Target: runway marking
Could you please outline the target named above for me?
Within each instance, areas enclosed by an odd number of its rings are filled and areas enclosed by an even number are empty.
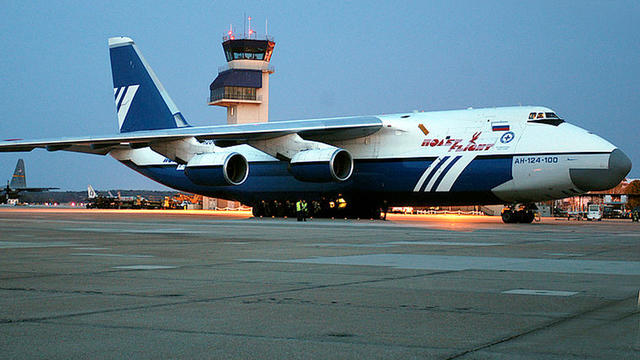
[[[66,247],[79,245],[81,244],[76,244],[69,242],[18,242],[4,241],[0,241],[0,249],[23,248],[35,248],[58,247]]]
[[[153,234],[205,234],[210,233],[210,231],[202,230],[191,230],[183,228],[168,228],[164,229],[160,228],[144,229],[137,229],[115,228],[67,228],[66,231],[96,232],[105,233],[130,233]]]
[[[392,242],[388,242],[379,244],[363,244],[341,243],[326,243],[306,244],[303,246],[316,247],[343,247],[366,248],[385,248],[402,245],[425,245],[448,246],[494,246],[505,245],[502,243],[485,243],[479,242],[475,243],[469,242],[456,242],[434,241],[396,241]]]
[[[543,290],[523,289],[514,289],[512,290],[504,291],[501,293],[506,294],[529,295],[555,296],[562,296],[566,297],[578,294],[578,292],[564,291]]]
[[[119,266],[113,267],[114,269],[135,270],[149,270],[168,269],[173,269],[178,267],[176,266],[152,265],[130,265],[128,266]]]
[[[496,246],[505,245],[502,243],[494,243],[472,242],[455,242],[433,241],[396,241],[394,242],[389,242],[384,244],[395,245],[433,245],[456,246]]]
[[[586,240],[584,239],[578,238],[562,237],[554,236],[556,237],[544,238],[539,238],[540,240],[544,240],[552,242],[574,242],[582,240]]]
[[[73,248],[73,250],[107,250],[111,248],[101,247],[75,247],[77,248]]]
[[[584,256],[584,254],[578,253],[548,253],[545,255],[554,256],[572,257],[580,257]]]
[[[150,255],[128,254],[119,254],[97,253],[72,253],[69,255],[76,256],[92,256],[113,257],[134,258],[151,258],[155,256]]]
[[[359,244],[339,243],[319,243],[315,244],[306,244],[303,246],[316,247],[348,247],[361,248],[359,247],[368,248],[380,248],[391,247],[394,245],[388,244]]]
[[[372,254],[368,255],[339,256],[335,257],[320,257],[284,260],[258,259],[238,259],[242,261],[275,262],[288,263],[334,265],[381,266],[402,269],[451,271],[474,270],[540,272],[627,275],[640,275],[640,262],[632,261],[611,261],[564,259],[520,258],[494,257],[454,256],[430,255],[397,254]]]

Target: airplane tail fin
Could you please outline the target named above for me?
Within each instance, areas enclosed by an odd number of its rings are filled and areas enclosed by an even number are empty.
[[[120,132],[127,132],[143,130],[165,129],[189,126],[149,65],[144,58],[132,39],[125,37],[115,37],[109,39],[110,54],[115,98]]]
[[[24,161],[23,159],[19,159],[16,166],[14,173],[10,182],[9,187],[13,189],[26,188],[26,177]]]
[[[94,199],[98,196],[97,195],[95,191],[91,185],[88,185],[88,198],[90,199]]]

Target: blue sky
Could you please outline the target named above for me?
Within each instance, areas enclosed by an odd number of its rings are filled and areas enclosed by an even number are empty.
[[[253,17],[256,31],[263,35],[266,18],[277,45],[271,63],[277,68],[270,81],[270,120],[279,120],[337,116],[518,105],[544,105],[552,108],[569,122],[593,131],[623,149],[636,165],[629,176],[640,178],[639,116],[640,106],[640,1],[518,1],[374,2],[370,1],[330,2],[190,1],[186,2],[130,1],[95,2],[91,1],[29,2],[4,2],[0,16],[0,103],[4,115],[0,123],[0,138],[34,138],[107,134],[117,131],[107,40],[110,36],[125,35],[133,38],[191,125],[209,125],[226,123],[225,108],[207,107],[208,87],[225,61],[221,48],[221,37],[231,24],[241,29],[244,13]],[[30,153],[0,153],[0,179],[9,178],[19,156],[26,160],[29,186],[57,186],[66,190],[80,190],[91,184],[98,189],[128,188],[141,189],[164,189],[109,157],[37,150]]]

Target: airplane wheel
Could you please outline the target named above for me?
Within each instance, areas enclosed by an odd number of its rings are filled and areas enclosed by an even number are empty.
[[[520,217],[520,222],[523,223],[532,223],[535,218],[535,214],[531,211],[522,211],[522,213]]]
[[[260,216],[260,212],[258,208],[258,206],[253,206],[252,209],[252,214],[254,217],[258,217]]]
[[[372,209],[371,207],[370,219],[376,220],[380,220],[382,218],[381,215],[382,212],[380,208],[378,207],[373,207]]]
[[[277,217],[284,217],[286,214],[286,210],[284,204],[276,201],[275,200],[273,204],[274,208],[274,215]]]
[[[288,205],[287,210],[287,215],[290,217],[296,217],[297,215],[296,209],[296,205],[294,202],[290,202]]]
[[[266,204],[263,210],[262,211],[262,215],[265,217],[270,217],[274,214],[272,214],[272,210],[270,204]]]
[[[348,216],[353,218],[366,219],[370,219],[379,220],[381,217],[381,211],[380,207],[374,204],[361,204],[360,206],[353,208],[348,211]]]
[[[513,223],[515,219],[515,215],[511,210],[507,210],[502,212],[502,219],[504,223]]]

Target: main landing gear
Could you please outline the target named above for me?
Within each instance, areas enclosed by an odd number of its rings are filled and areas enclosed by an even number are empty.
[[[525,204],[521,205],[505,206],[502,211],[502,219],[504,223],[532,223],[535,218],[535,212],[538,208],[533,204]]]
[[[386,207],[368,203],[359,203],[361,204],[348,203],[342,198],[332,200],[312,201],[307,201],[308,205],[308,212],[307,216],[319,218],[342,218],[365,219],[372,219],[377,220],[383,218],[383,212],[386,216]],[[296,217],[296,206],[294,201],[266,201],[262,200],[253,205],[252,213],[256,217]]]

